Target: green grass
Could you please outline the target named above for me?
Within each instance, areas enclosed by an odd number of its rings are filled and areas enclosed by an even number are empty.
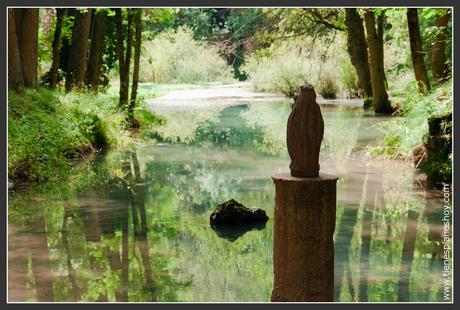
[[[126,146],[133,142],[130,132],[127,128],[126,115],[118,110],[117,105],[118,101],[117,96],[109,92],[102,94],[75,92],[67,93],[40,88],[35,90],[27,89],[20,93],[10,91],[8,102],[8,178],[14,182],[21,180],[36,181],[40,182],[65,176],[72,168],[71,160],[81,158],[101,148],[117,146]],[[135,116],[141,127],[148,127],[163,121],[140,105],[135,111]]]

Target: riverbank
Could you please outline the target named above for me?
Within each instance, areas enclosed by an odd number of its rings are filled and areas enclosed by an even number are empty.
[[[10,91],[8,95],[8,176],[9,184],[16,184],[22,182],[42,182],[52,179],[64,177],[71,172],[73,163],[105,148],[126,146],[134,141],[126,122],[127,116],[117,108],[117,98],[109,92],[102,94],[75,92],[50,91],[44,88],[38,89],[26,89],[20,93]],[[140,127],[150,126],[162,120],[141,106],[135,112],[135,117],[139,123]]]
[[[118,81],[112,81],[109,88],[103,93],[81,92],[66,92],[58,90],[52,91],[46,88],[26,89],[21,92],[10,91],[8,95],[8,189],[26,186],[31,183],[39,183],[68,176],[76,162],[108,148],[124,148],[144,140],[145,136],[143,133],[163,123],[165,121],[145,105],[144,101],[176,91],[198,89],[220,85],[219,83],[210,83],[205,85],[191,84],[164,84],[140,83],[138,93],[138,106],[135,110],[135,115],[139,128],[133,129],[128,127],[126,114],[118,109]]]
[[[379,124],[379,128],[384,132],[383,139],[375,146],[370,148],[370,153],[374,154],[383,155],[387,157],[409,160],[413,161],[415,166],[423,172],[427,174],[428,178],[435,174],[438,183],[445,182],[451,182],[452,170],[452,144],[451,140],[452,124],[452,113],[453,95],[452,82],[450,79],[441,84],[435,85],[428,94],[421,94],[417,89],[415,83],[407,85],[404,90],[399,93],[394,93],[395,97],[404,98],[404,103],[400,105],[396,115],[401,117],[396,117],[390,121]],[[433,151],[428,157],[429,141],[433,134],[429,128],[430,120],[439,119],[443,119],[448,117],[449,121],[443,122],[439,134],[448,139],[442,143],[435,146]]]
[[[199,124],[209,121],[209,110],[221,111],[225,107],[253,102],[261,102],[290,101],[279,94],[271,94],[252,91],[247,83],[222,84],[212,83],[204,85],[186,84],[163,84],[143,83],[139,84],[139,106],[135,111],[135,117],[141,127],[134,132],[126,126],[126,115],[117,108],[117,97],[118,83],[114,81],[106,92],[101,94],[53,91],[43,88],[35,90],[26,90],[22,93],[10,92],[8,106],[8,172],[9,188],[18,183],[27,182],[42,182],[50,179],[64,177],[71,172],[73,163],[103,149],[115,147],[121,148],[152,137],[151,132],[169,142],[177,141],[188,142]],[[428,118],[450,111],[452,106],[452,91],[449,81],[432,91],[431,96],[423,97],[415,90],[408,90],[406,103],[400,110],[402,117],[383,123],[379,127],[384,133],[383,138],[370,148],[369,153],[401,158],[410,159],[414,148],[424,143],[424,138],[428,130]],[[362,100],[325,100],[318,96],[318,102],[323,106],[338,105],[355,108],[362,106]],[[197,112],[188,118],[180,113],[184,110],[194,110]],[[171,110],[173,113],[163,113]],[[446,175],[451,174],[446,169]]]

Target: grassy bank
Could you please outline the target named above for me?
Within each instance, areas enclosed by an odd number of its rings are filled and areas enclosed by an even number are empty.
[[[126,115],[117,108],[117,97],[110,91],[104,94],[51,91],[44,88],[35,89],[27,89],[20,93],[10,91],[8,102],[8,178],[14,183],[21,181],[33,181],[40,182],[64,176],[72,170],[72,160],[77,160],[103,148],[126,146],[134,141],[126,124]],[[141,129],[154,125],[162,120],[144,108],[142,104],[135,110],[135,116],[139,121]]]
[[[442,117],[452,113],[452,81],[448,79],[445,83],[435,86],[428,95],[420,94],[417,90],[415,83],[408,84],[403,91],[398,92],[396,91],[392,94],[394,98],[405,98],[399,102],[400,107],[398,111],[399,116],[390,121],[380,123],[379,126],[384,134],[381,144],[370,149],[371,154],[382,154],[387,156],[411,160],[416,160],[415,156],[416,150],[427,143],[429,134],[428,121],[433,118]],[[419,167],[425,172],[430,173],[434,170],[437,170],[448,179],[452,172],[452,153],[449,158],[435,161]],[[446,128],[444,130],[448,131],[450,129]]]

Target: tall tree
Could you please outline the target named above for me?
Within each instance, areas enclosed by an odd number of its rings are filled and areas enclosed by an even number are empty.
[[[376,34],[378,51],[378,58],[379,56],[378,62],[382,64],[382,68],[385,68],[384,67],[384,32],[385,16],[385,12],[383,9],[377,16],[377,30]],[[388,85],[385,70],[383,69],[383,73],[385,89],[388,89]]]
[[[418,86],[420,92],[425,92],[430,90],[430,86],[424,59],[424,53],[422,45],[422,40],[420,32],[419,22],[417,8],[408,8],[406,13],[408,26],[412,60],[415,76]]]
[[[126,52],[124,43],[125,39],[125,32],[123,26],[123,13],[121,8],[117,8],[115,18],[116,16],[116,26],[117,38],[116,42],[117,46],[117,53],[119,65],[120,86],[119,95],[119,105],[123,110],[127,107],[129,95],[129,80],[130,64],[132,48],[132,27],[133,15],[131,9],[127,9],[127,15],[126,48]]]
[[[93,91],[97,91],[99,87],[101,75],[103,53],[104,41],[105,37],[106,23],[107,11],[103,9],[95,12],[93,22],[91,33],[91,44],[89,56],[87,72],[86,73],[86,83]]]
[[[24,82],[19,52],[18,41],[16,32],[15,15],[15,10],[9,8],[8,11],[8,85],[9,89],[18,90],[24,85]]]
[[[347,48],[352,64],[355,68],[358,78],[359,86],[364,98],[364,107],[368,108],[372,106],[372,88],[368,56],[367,45],[364,30],[363,21],[359,14],[355,8],[349,8],[345,9],[346,14],[345,23],[347,29]]]
[[[16,35],[18,42],[19,55],[22,68],[24,83],[26,87],[36,87],[38,83],[38,34],[39,12],[38,8],[22,8],[18,9],[15,9],[15,21]]]
[[[56,8],[56,23],[53,41],[52,46],[52,65],[50,71],[50,88],[55,88],[58,80],[58,76],[60,60],[60,55],[61,37],[63,20],[66,14],[67,8]]]
[[[84,87],[85,75],[87,66],[88,42],[91,19],[91,8],[83,10],[76,10],[74,25],[72,31],[72,39],[67,67],[67,72],[65,85],[66,91],[70,91],[73,88],[81,89]]]
[[[432,46],[431,60],[433,76],[436,82],[440,82],[444,81],[447,77],[448,73],[448,67],[446,61],[446,38],[448,35],[448,24],[451,17],[450,11],[445,12],[447,13],[437,16],[435,23],[437,30],[435,37],[435,40]]]
[[[139,79],[139,68],[141,48],[142,32],[142,9],[136,9],[136,13],[134,18],[135,28],[135,40],[134,47],[135,51],[134,58],[133,79],[131,93],[130,103],[128,109],[128,116],[131,123],[133,126],[133,120],[134,110],[136,103],[137,91]]]
[[[371,9],[367,9],[364,14],[364,18],[367,37],[367,43],[369,51],[369,56],[370,70],[372,89],[374,111],[378,113],[392,113],[393,109],[389,100],[386,88],[386,79],[384,70],[383,55],[383,32],[384,12],[380,12],[378,20],[377,31],[376,26],[375,14]]]

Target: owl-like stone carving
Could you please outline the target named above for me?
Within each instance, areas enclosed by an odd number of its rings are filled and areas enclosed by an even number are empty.
[[[316,101],[316,93],[311,85],[308,84],[300,87],[300,91],[288,120],[287,127],[287,146],[289,155],[291,159],[290,169],[292,176],[299,177],[317,177],[319,174],[319,154],[324,132],[324,123],[319,105]]]

